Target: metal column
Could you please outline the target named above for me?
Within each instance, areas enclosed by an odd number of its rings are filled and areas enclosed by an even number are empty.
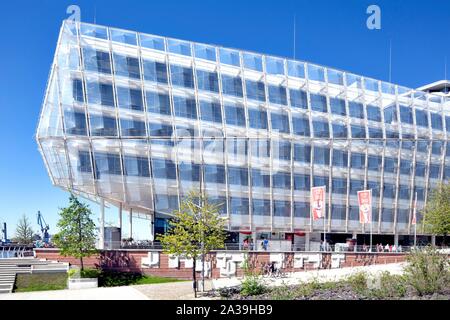
[[[132,208],[130,208],[129,213],[129,238],[132,238]]]
[[[105,226],[104,222],[105,218],[104,205],[104,199],[101,199],[100,202],[100,217],[99,222],[100,220],[99,233],[99,249],[104,249],[105,237]]]

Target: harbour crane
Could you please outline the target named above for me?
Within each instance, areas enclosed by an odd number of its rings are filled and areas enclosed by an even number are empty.
[[[49,233],[48,235],[49,226],[45,221],[42,214],[38,210],[37,217],[37,222],[41,229],[42,235],[42,241],[46,244],[50,243],[49,242]]]

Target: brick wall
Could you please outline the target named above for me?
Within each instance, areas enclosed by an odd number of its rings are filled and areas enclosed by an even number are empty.
[[[149,250],[105,250],[91,257],[82,259],[85,267],[96,268],[101,268],[106,270],[110,270],[132,272],[141,272],[150,275],[188,279],[192,278],[192,268],[185,268],[185,263],[181,260],[178,268],[169,268],[169,258],[167,254],[159,253],[159,264],[153,268],[141,267],[141,262],[143,258],[148,256]],[[345,253],[345,259],[341,262],[340,267],[351,267],[378,264],[396,263],[405,261],[405,254],[399,253],[350,253]],[[64,262],[68,262],[72,265],[80,265],[79,259],[61,256],[58,249],[35,249],[36,258],[42,258]],[[284,272],[298,272],[307,270],[318,269],[312,264],[306,262],[302,268],[294,268],[294,252],[285,252],[285,263]],[[266,252],[250,252],[248,255],[248,262],[259,270],[264,263],[270,262],[270,253]],[[212,252],[206,260],[211,261],[212,271],[212,278],[220,278],[220,270],[217,265],[216,253]],[[237,275],[241,276],[243,272],[242,268],[237,268]],[[331,253],[322,253],[326,258],[331,259]]]

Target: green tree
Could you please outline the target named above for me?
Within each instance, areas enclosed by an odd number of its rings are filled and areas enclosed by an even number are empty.
[[[450,233],[450,184],[440,184],[436,189],[432,190],[430,198],[424,210],[424,227],[426,232],[437,235],[444,235],[444,244],[446,240],[446,236]]]
[[[33,236],[34,232],[31,226],[31,224],[28,218],[24,213],[17,224],[15,234],[15,241],[16,241],[21,244],[29,244],[33,242]]]
[[[80,259],[81,270],[84,270],[83,257],[88,257],[96,253],[95,244],[96,240],[95,225],[91,217],[92,213],[88,206],[88,205],[82,203],[72,194],[70,195],[68,207],[59,210],[60,219],[57,225],[61,231],[53,237],[54,242],[60,250],[60,254],[64,256],[72,256]]]
[[[179,209],[174,211],[174,218],[169,221],[170,228],[166,234],[162,235],[158,235],[157,239],[161,241],[164,253],[173,254],[193,260],[193,266],[192,270],[193,278],[193,288],[195,297],[197,297],[196,266],[196,261],[199,257],[203,257],[213,249],[223,248],[226,237],[226,233],[224,230],[224,219],[221,218],[219,212],[219,205],[209,203],[207,197],[192,190],[182,202]]]

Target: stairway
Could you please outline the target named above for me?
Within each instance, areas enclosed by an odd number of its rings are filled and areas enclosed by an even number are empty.
[[[14,287],[15,280],[17,274],[26,273],[30,274],[35,273],[64,272],[68,271],[69,267],[68,263],[64,263],[52,261],[48,261],[44,259],[26,258],[6,258],[4,259],[0,259],[0,293],[11,293]]]

